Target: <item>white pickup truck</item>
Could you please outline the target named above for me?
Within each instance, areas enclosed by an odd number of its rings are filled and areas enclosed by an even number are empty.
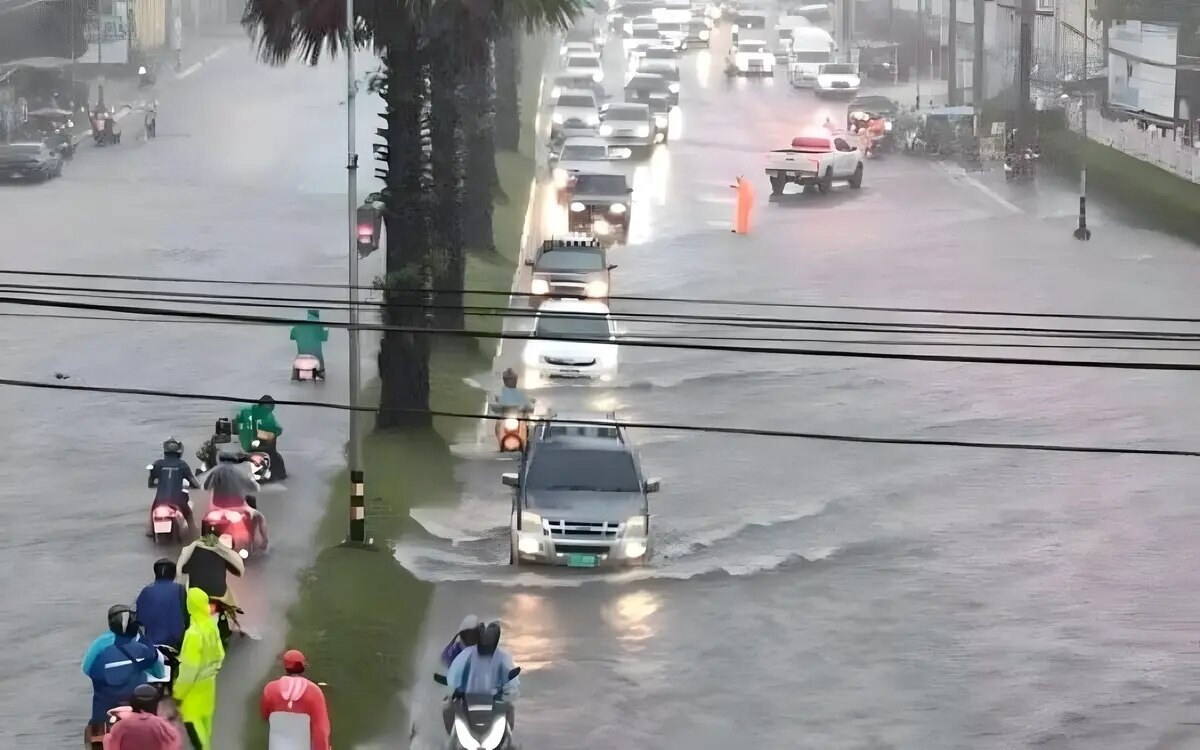
[[[767,156],[766,170],[774,195],[782,194],[787,183],[795,183],[803,187],[816,186],[820,192],[825,193],[831,190],[835,180],[846,180],[852,189],[861,188],[863,173],[863,153],[851,136],[841,133],[800,136],[793,139],[789,148],[770,151]]]

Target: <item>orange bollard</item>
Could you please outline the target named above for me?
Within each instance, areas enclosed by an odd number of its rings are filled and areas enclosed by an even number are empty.
[[[748,234],[750,230],[750,216],[754,200],[754,189],[752,183],[740,175],[736,179],[736,184],[731,187],[737,191],[734,227],[732,231],[741,234]]]

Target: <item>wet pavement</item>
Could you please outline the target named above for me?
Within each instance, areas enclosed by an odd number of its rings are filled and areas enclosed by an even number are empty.
[[[148,143],[126,137],[119,146],[98,149],[85,142],[61,178],[45,184],[0,185],[0,223],[6,254],[3,268],[195,278],[341,283],[345,280],[344,76],[338,66],[270,68],[255,63],[247,40],[234,37],[210,44],[204,64],[155,88],[160,107],[157,139]],[[7,581],[0,637],[15,646],[0,657],[0,668],[11,677],[0,686],[0,722],[21,747],[74,747],[88,713],[91,687],[77,668],[85,648],[106,626],[103,614],[111,604],[131,601],[150,578],[152,561],[178,550],[154,547],[141,535],[150,499],[143,469],[170,434],[183,438],[188,459],[231,404],[3,388],[0,399],[9,439],[0,482],[0,523],[8,532],[0,550]],[[328,382],[315,386],[289,382],[293,348],[286,329],[145,318],[122,322],[25,316],[80,313],[4,305],[1,339],[9,377],[51,382],[61,372],[71,383],[289,399],[347,402],[345,366],[330,366]],[[264,489],[259,503],[270,524],[271,554],[249,564],[246,578],[235,586],[248,628],[263,639],[235,644],[221,675],[216,747],[239,747],[245,701],[280,650],[283,617],[294,596],[297,571],[314,557],[311,538],[327,503],[329,474],[344,466],[345,414],[280,406],[281,443],[291,474],[283,486]],[[336,290],[138,283],[4,276],[2,282],[94,286],[277,297],[342,298]],[[374,123],[363,100],[358,150],[369,158]],[[330,363],[346,360],[346,336],[335,330],[326,353]],[[300,319],[304,311],[247,306],[233,310]],[[381,272],[379,254],[361,264],[364,280]],[[170,304],[91,299],[86,301],[180,309]],[[193,493],[198,515],[207,507],[206,493]],[[368,170],[360,181],[363,194],[372,189]]]
[[[418,673],[432,674],[440,648],[466,612],[503,618],[506,644],[524,670],[516,728],[524,747],[760,748],[1068,748],[1193,747],[1200,737],[1192,724],[1200,517],[1191,498],[1197,472],[1195,460],[853,444],[634,429],[647,475],[662,478],[662,493],[651,497],[656,556],[646,568],[608,574],[507,565],[510,497],[499,476],[516,464],[495,454],[490,439],[456,446],[465,493],[457,509],[416,509],[413,538],[396,552],[401,563],[438,585]],[[846,105],[792,89],[785,78],[728,81],[721,72],[728,32],[721,30],[710,50],[687,54],[672,141],[635,169],[630,243],[614,250],[613,294],[812,303],[1197,317],[1195,246],[1144,228],[1093,202],[1091,243],[1072,240],[1077,200],[1072,188],[1045,174],[1035,186],[1008,186],[999,171],[980,173],[898,156],[868,162],[863,190],[772,197],[762,169],[765,150],[783,147],[800,128],[844,117]],[[661,422],[895,437],[1194,448],[1200,444],[1193,374],[892,361],[625,347],[615,384],[542,388],[531,394],[559,411],[612,410],[632,422]],[[1197,362],[1197,354],[895,345],[898,336],[633,322],[621,323],[628,335],[814,338],[869,341],[849,348],[943,353]],[[762,315],[842,321],[927,322],[930,317],[881,312],[769,310],[614,301],[614,312]],[[415,748],[442,747],[436,685],[427,677],[418,698]],[[732,235],[733,179],[754,179],[758,195],[751,235]],[[622,81],[616,40],[606,52],[607,81]],[[519,342],[508,343],[494,370],[521,363]],[[562,225],[552,200],[543,200],[542,230]],[[952,317],[938,322],[1011,325],[1012,320]],[[976,343],[1021,343],[1014,338],[974,337]],[[1081,327],[1054,319],[1016,324]],[[837,343],[794,346],[837,350]]]

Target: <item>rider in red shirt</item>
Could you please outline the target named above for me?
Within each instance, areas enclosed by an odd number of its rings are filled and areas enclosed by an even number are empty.
[[[325,698],[319,686],[302,675],[307,667],[305,656],[299,650],[289,650],[282,655],[285,675],[265,686],[260,702],[260,714],[269,724],[269,747],[296,747],[297,743],[307,739],[312,750],[330,750],[330,722]]]

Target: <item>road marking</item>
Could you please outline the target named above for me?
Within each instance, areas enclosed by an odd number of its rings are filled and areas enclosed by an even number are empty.
[[[974,177],[970,176],[960,168],[958,172],[954,172],[944,165],[937,162],[930,162],[931,168],[944,176],[953,183],[964,183],[973,187],[1008,211],[1017,214],[1026,213],[1022,209],[1006,199]]]
[[[222,46],[207,55],[199,61],[191,65],[176,75],[176,79],[183,79],[188,77],[195,73],[206,64],[222,56],[227,51],[227,47]]]
[[[736,196],[723,196],[719,197],[715,196],[698,196],[693,199],[699,202],[708,204],[729,205],[734,205],[736,202]]]

